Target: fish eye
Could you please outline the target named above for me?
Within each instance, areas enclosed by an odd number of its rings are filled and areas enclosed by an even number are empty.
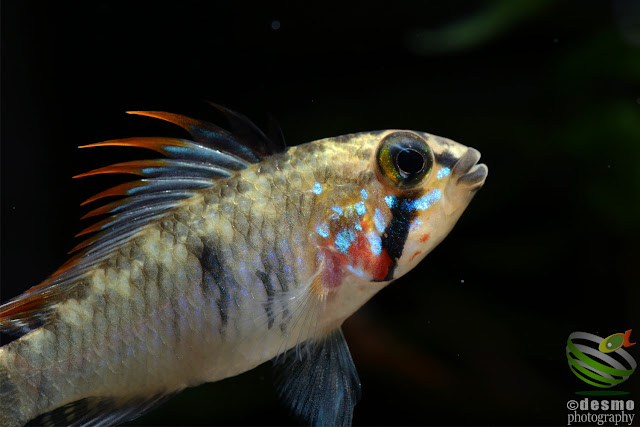
[[[431,149],[425,140],[414,134],[406,132],[396,132],[385,137],[379,145],[376,156],[379,170],[382,175],[394,185],[404,188],[412,187],[422,182],[431,170],[433,163],[433,155]]]

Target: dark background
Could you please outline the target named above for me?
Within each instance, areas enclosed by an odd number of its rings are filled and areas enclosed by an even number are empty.
[[[133,149],[77,150],[77,145],[130,136],[185,136],[179,128],[159,121],[124,115],[125,110],[163,110],[206,118],[219,118],[202,100],[210,100],[243,112],[263,126],[269,113],[278,119],[290,145],[357,131],[391,128],[417,129],[448,137],[480,150],[490,171],[487,181],[449,237],[415,270],[383,291],[345,324],[345,332],[363,383],[363,398],[355,409],[354,425],[444,424],[566,424],[566,401],[586,387],[569,370],[564,352],[568,335],[575,330],[606,336],[633,328],[636,341],[640,337],[638,260],[640,173],[640,2],[511,0],[414,2],[307,3],[292,7],[281,4],[229,2],[45,2],[5,0],[1,2],[2,36],[2,190],[2,302],[40,282],[64,262],[80,228],[81,201],[114,183],[115,177],[72,180],[71,176],[106,164],[150,155]],[[135,423],[142,424],[296,424],[278,401],[268,364],[249,373],[187,391]],[[638,408],[640,379],[637,374],[618,388],[631,392]],[[628,349],[640,361],[640,346]]]

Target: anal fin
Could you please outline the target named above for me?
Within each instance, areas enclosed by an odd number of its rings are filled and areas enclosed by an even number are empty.
[[[289,404],[294,414],[312,425],[321,426],[350,426],[352,422],[353,410],[361,394],[359,378],[342,331],[338,328],[319,340],[306,344],[305,351],[290,350],[285,356],[281,380],[279,385],[282,398]]]
[[[108,426],[117,425],[139,417],[177,394],[177,392],[157,394],[151,397],[145,396],[123,398],[109,397],[89,397],[72,402],[41,415],[31,421],[26,425],[51,426]]]

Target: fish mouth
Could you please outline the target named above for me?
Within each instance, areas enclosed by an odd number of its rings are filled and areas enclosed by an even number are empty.
[[[466,187],[471,191],[479,189],[483,185],[488,173],[488,169],[486,165],[477,163],[480,159],[481,155],[479,151],[470,147],[465,154],[461,157],[455,165],[452,171],[452,175],[458,177],[456,184]]]

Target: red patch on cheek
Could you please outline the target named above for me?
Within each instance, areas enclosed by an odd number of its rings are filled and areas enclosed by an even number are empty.
[[[416,259],[414,258],[422,253],[422,251],[417,251],[417,252],[413,254],[413,255],[410,259],[409,261],[411,261],[409,262],[413,261],[413,259]]]
[[[361,270],[374,280],[379,281],[384,281],[389,274],[389,269],[394,265],[394,261],[390,257],[386,249],[382,248],[379,254],[375,254],[372,250],[370,241],[364,232],[357,232],[354,239],[349,246],[346,253],[337,252],[333,247],[323,249],[323,265],[319,280],[321,288],[325,291],[331,291],[337,289],[342,283],[344,270],[348,265]],[[362,225],[365,230],[368,221],[363,220]],[[323,243],[333,240],[328,238]]]
[[[430,235],[429,233],[426,234],[420,237],[419,241],[422,243],[426,242],[429,239]]]
[[[349,250],[349,255],[352,259],[356,260],[360,258],[367,259],[371,254],[369,243],[362,233],[357,233],[356,239],[353,243]]]
[[[375,256],[376,260],[374,264],[373,263],[373,268],[369,270],[375,280],[382,281],[386,278],[389,272],[389,268],[394,264],[387,252],[384,248],[379,256]]]
[[[384,280],[387,277],[389,269],[393,264],[386,250],[387,249],[382,249],[381,253],[377,255],[372,252],[369,240],[365,237],[364,233],[358,233],[356,240],[349,250],[349,258],[351,259],[354,266],[359,264],[363,265],[363,269],[371,275],[373,279],[380,281]]]

